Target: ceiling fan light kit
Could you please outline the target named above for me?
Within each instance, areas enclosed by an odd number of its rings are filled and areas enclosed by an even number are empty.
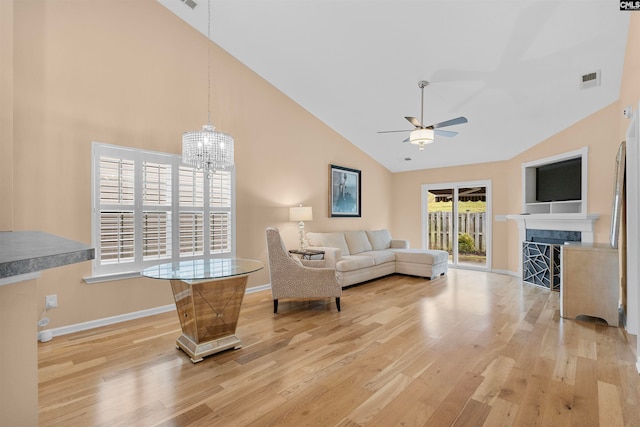
[[[412,144],[418,145],[420,151],[424,150],[424,146],[433,142],[434,140],[434,131],[431,129],[417,129],[410,132],[409,142]]]
[[[414,117],[407,116],[404,118],[416,128],[411,130],[382,131],[377,133],[411,132],[409,136],[405,141],[418,146],[419,151],[423,151],[426,145],[434,142],[435,134],[447,137],[453,137],[458,133],[454,131],[442,130],[439,128],[466,123],[469,121],[463,116],[427,126],[422,125],[423,120],[424,106],[424,88],[430,84],[426,81],[422,80],[418,82],[418,86],[421,90],[421,111],[420,120]]]

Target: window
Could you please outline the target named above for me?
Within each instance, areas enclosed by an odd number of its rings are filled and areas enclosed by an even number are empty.
[[[235,202],[233,170],[216,172],[209,177],[201,171],[182,164],[180,156],[97,143],[93,143],[93,244],[96,248],[93,276],[114,275],[138,272],[148,265],[198,257],[233,257],[235,253],[235,229],[234,214]]]

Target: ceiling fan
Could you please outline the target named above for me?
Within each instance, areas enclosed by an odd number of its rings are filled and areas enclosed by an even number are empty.
[[[421,115],[420,120],[414,117],[405,117],[411,124],[415,126],[415,129],[411,130],[379,131],[379,133],[410,132],[410,136],[402,142],[409,142],[419,146],[419,150],[422,151],[426,145],[434,141],[434,134],[447,137],[452,137],[458,134],[454,131],[442,130],[440,128],[469,122],[465,117],[462,116],[442,122],[426,126],[422,124],[423,120],[424,104],[424,88],[430,84],[426,81],[422,80],[418,82],[418,86],[421,90]]]

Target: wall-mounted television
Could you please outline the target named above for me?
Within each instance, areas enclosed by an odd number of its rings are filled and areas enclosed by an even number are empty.
[[[582,199],[582,162],[581,158],[575,158],[558,162],[540,166],[536,168],[536,201],[541,202],[568,201]]]

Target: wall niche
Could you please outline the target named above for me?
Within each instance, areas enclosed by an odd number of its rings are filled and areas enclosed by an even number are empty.
[[[588,190],[587,186],[588,168],[588,146],[581,149],[546,158],[522,164],[523,200],[523,214],[582,214],[586,215]]]

